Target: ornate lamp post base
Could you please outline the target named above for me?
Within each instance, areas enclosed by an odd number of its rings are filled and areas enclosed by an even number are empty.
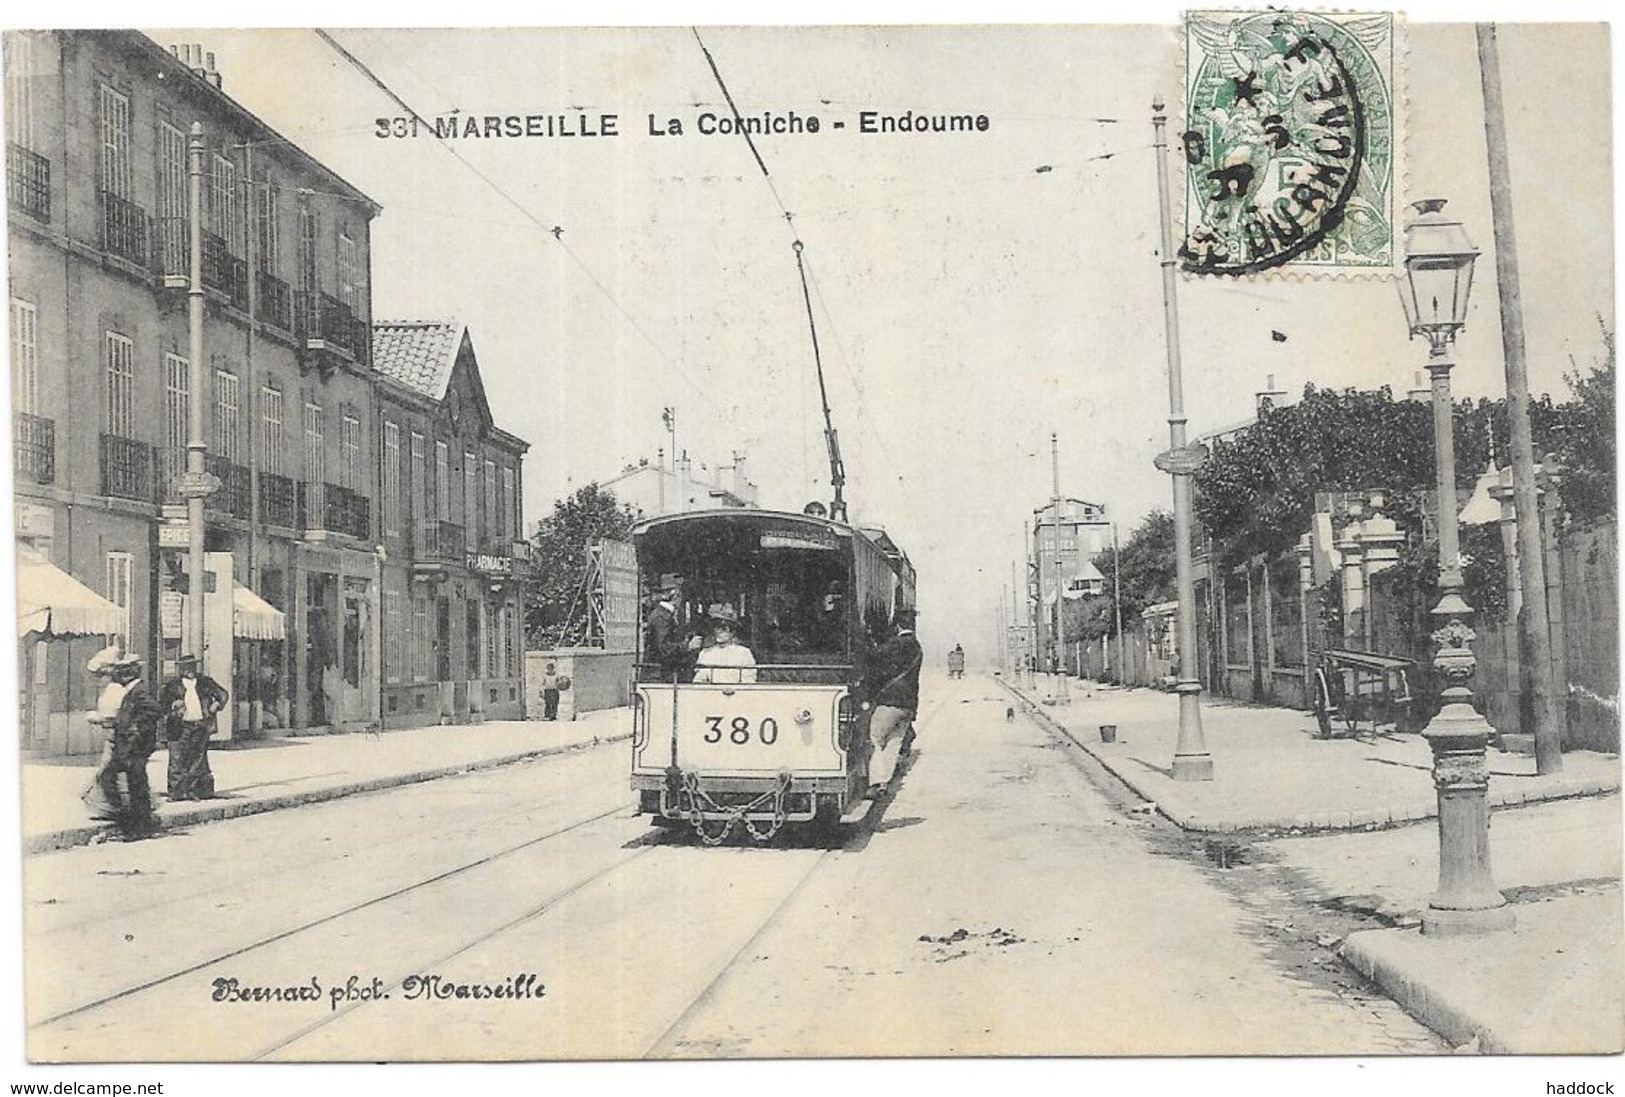
[[[1486,749],[1494,729],[1465,701],[1448,702],[1423,733],[1432,750],[1439,811],[1440,861],[1439,887],[1422,918],[1422,933],[1435,937],[1489,933],[1512,928],[1516,917],[1492,879],[1488,833],[1489,823],[1487,793],[1489,776]]]

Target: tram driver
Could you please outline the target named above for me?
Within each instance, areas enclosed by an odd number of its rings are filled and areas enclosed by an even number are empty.
[[[738,615],[731,604],[712,606],[709,615],[712,628],[710,640],[698,653],[694,678],[695,683],[730,684],[752,684],[757,681],[756,660],[749,648],[738,642]]]
[[[680,587],[674,581],[662,585],[655,607],[650,611],[645,624],[645,658],[658,667],[662,679],[672,679],[685,673],[694,665],[694,656],[700,645],[699,636],[684,642],[677,616],[677,607],[680,601]]]

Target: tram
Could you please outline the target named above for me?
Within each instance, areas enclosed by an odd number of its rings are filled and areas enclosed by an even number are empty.
[[[708,844],[720,843],[737,825],[764,842],[788,822],[832,826],[860,805],[868,784],[869,745],[861,685],[869,652],[891,630],[897,611],[914,608],[916,574],[906,555],[883,532],[816,515],[732,508],[663,516],[641,522],[631,532],[646,607],[675,590],[676,635],[687,649],[718,620],[728,620],[756,663],[753,668],[694,669],[694,657],[660,660],[641,629],[634,697],[631,783],[641,810],[663,826],[690,824]]]

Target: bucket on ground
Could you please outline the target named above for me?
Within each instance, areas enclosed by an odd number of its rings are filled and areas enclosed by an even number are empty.
[[[1114,743],[1116,740],[1117,727],[1113,724],[1103,724],[1099,726],[1099,731],[1102,743]]]

